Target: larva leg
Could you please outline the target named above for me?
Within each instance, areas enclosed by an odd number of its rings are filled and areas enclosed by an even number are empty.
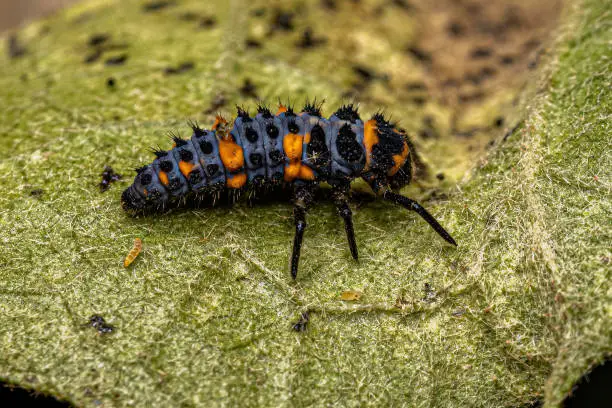
[[[295,201],[294,210],[293,209],[295,226],[296,227],[290,266],[292,278],[296,280],[303,237],[307,225],[305,219],[306,213],[312,202],[313,197],[312,186],[308,185],[306,186],[300,186],[296,187],[294,194]]]
[[[354,259],[358,261],[358,252],[352,220],[352,212],[348,204],[350,184],[346,184],[335,188],[332,193],[338,214],[344,221],[345,230],[351,254]]]
[[[402,206],[409,210],[414,211],[422,217],[441,237],[452,245],[457,246],[456,242],[446,230],[440,225],[438,221],[417,202],[409,198],[392,192],[387,186],[383,186],[378,182],[374,180],[368,182],[376,194],[383,197],[386,200]]]

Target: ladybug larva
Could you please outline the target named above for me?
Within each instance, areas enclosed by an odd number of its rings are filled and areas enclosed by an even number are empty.
[[[456,242],[444,228],[416,201],[391,191],[409,183],[412,177],[411,146],[404,132],[398,129],[381,114],[377,114],[367,121],[362,121],[353,105],[342,106],[328,119],[322,117],[319,105],[308,103],[299,114],[282,105],[275,117],[267,107],[259,106],[257,116],[251,117],[241,107],[232,126],[218,115],[210,131],[191,123],[193,134],[189,140],[173,137],[175,144],[171,151],[155,151],[156,158],[152,164],[139,168],[134,181],[122,194],[122,207],[133,215],[154,211],[161,211],[175,205],[183,204],[189,199],[214,203],[224,191],[234,195],[247,191],[261,191],[273,186],[293,189],[295,233],[290,268],[292,277],[296,279],[303,235],[306,228],[306,212],[312,203],[315,190],[321,181],[332,186],[332,196],[340,216],[343,220],[350,250],[354,259],[358,259],[351,212],[348,202],[351,180],[362,177],[379,197],[416,212],[446,241],[456,246]]]

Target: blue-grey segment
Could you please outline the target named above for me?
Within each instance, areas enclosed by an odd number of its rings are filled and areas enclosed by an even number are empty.
[[[192,155],[193,159],[188,162],[195,165],[190,174],[187,178],[188,185],[191,190],[197,192],[203,188],[205,188],[207,184],[207,178],[205,173],[202,167],[199,162],[199,156],[191,140],[186,140],[186,144],[182,146],[178,146],[172,150],[172,152],[177,163],[181,161],[181,151],[189,151]],[[199,175],[200,181],[196,183],[191,182],[197,178],[191,176],[196,171]]]
[[[263,145],[266,157],[265,160],[266,178],[270,180],[274,179],[276,177],[282,178],[284,171],[284,159],[283,140],[282,121],[277,117],[272,117],[268,118],[259,112],[254,119],[259,124],[260,136],[263,135]],[[272,138],[268,135],[267,130],[269,125],[273,125],[277,128],[279,136],[276,138]],[[276,152],[278,152],[278,160],[274,160]]]
[[[186,180],[182,175],[178,167],[178,162],[176,161],[172,152],[168,152],[165,156],[155,159],[152,165],[158,174],[161,170],[160,163],[167,161],[171,163],[171,169],[165,172],[168,178],[168,184],[166,187],[170,194],[172,196],[176,197],[185,195],[189,190]]]
[[[191,137],[192,144],[198,156],[201,167],[203,168],[206,176],[208,186],[221,184],[225,186],[225,169],[219,155],[218,142],[214,131],[210,130],[204,130],[199,136],[195,134]],[[206,153],[202,150],[202,143],[208,143],[210,147],[210,152]]]
[[[232,130],[232,134],[237,134],[236,143],[242,146],[248,180],[250,182],[257,178],[262,180],[266,178],[266,152],[264,146],[264,138],[258,121],[251,118],[238,117],[234,122],[234,126]]]

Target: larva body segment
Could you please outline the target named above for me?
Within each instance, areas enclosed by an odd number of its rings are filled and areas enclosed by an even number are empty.
[[[211,129],[205,130],[192,123],[193,134],[190,139],[184,140],[174,136],[175,145],[171,151],[156,151],[153,163],[138,169],[134,183],[122,193],[122,207],[133,214],[162,210],[193,197],[202,200],[215,200],[223,190],[235,194],[250,188],[257,191],[266,186],[285,186],[294,188],[296,235],[291,265],[292,276],[296,275],[302,236],[306,226],[305,214],[312,201],[313,191],[320,182],[326,182],[332,186],[332,195],[344,222],[353,257],[358,258],[350,209],[347,203],[351,181],[360,176],[383,198],[417,212],[447,241],[456,245],[453,239],[418,203],[392,192],[390,188],[397,188],[409,183],[412,175],[411,146],[405,134],[379,114],[364,123],[352,105],[343,106],[327,119],[322,117],[318,106],[308,103],[298,115],[282,105],[275,116],[268,109],[260,106],[254,118],[240,108],[231,128],[226,120],[218,116]]]

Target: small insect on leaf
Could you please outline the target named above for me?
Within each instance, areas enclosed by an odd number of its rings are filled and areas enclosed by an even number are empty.
[[[142,240],[139,238],[135,238],[134,242],[133,247],[130,251],[126,257],[124,261],[124,267],[127,268],[135,259],[138,256],[142,249]]]
[[[357,301],[361,298],[362,294],[362,292],[353,290],[348,290],[344,292],[340,295],[340,299],[344,301]]]

